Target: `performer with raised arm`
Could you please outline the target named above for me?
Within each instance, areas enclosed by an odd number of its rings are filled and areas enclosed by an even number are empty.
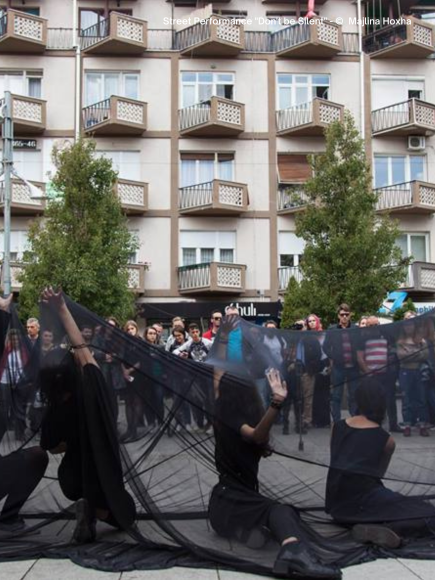
[[[64,453],[58,472],[60,487],[67,498],[76,502],[76,512],[77,522],[73,537],[76,543],[93,542],[96,536],[96,518],[116,527],[127,529],[133,524],[135,517],[135,508],[133,500],[124,487],[117,435],[112,404],[103,376],[76,323],[70,312],[61,292],[56,292],[51,288],[45,288],[41,301],[56,312],[71,343],[73,354],[62,349],[55,349],[45,357],[40,379],[41,386],[49,408],[42,424],[41,446],[53,454]]]

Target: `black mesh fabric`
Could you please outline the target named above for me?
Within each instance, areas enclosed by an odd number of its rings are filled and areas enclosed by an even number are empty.
[[[323,332],[285,331],[261,328],[233,316],[224,323],[205,362],[184,359],[119,330],[67,298],[67,306],[79,328],[88,327],[92,354],[98,365],[77,366],[58,310],[51,304],[41,306],[39,340],[30,342],[12,306],[10,314],[0,310],[0,386],[1,470],[0,559],[46,556],[67,557],[82,565],[108,570],[159,568],[180,565],[204,567],[217,565],[270,576],[283,534],[297,535],[321,561],[344,567],[379,557],[435,558],[435,457],[432,437],[424,437],[435,413],[435,321],[432,313],[402,322],[368,328],[333,329]],[[334,425],[333,438],[339,454],[330,471],[330,398],[335,396],[334,412],[349,418],[349,407],[357,415],[356,390],[363,383],[384,393],[388,402],[384,429],[356,430],[342,421]],[[271,398],[266,371],[277,368],[289,391],[267,439],[256,442],[240,434],[259,425]],[[389,523],[407,541],[394,551],[353,541],[350,528],[357,522]],[[97,523],[96,541],[84,544],[73,543],[76,501],[84,497],[103,519]],[[409,439],[393,432],[397,445],[384,476],[381,453],[389,438],[388,429],[402,421],[402,413],[413,434]],[[269,539],[261,549],[252,549],[252,531],[261,529]],[[325,493],[329,470],[329,512],[325,512]],[[344,392],[341,402],[336,398],[341,388]],[[307,430],[304,422],[308,415],[311,424]]]

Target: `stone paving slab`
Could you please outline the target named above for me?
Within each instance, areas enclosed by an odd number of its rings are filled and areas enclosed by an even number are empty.
[[[41,559],[24,561],[0,563],[0,580],[129,580],[262,580],[266,577],[227,571],[208,569],[174,568],[163,570],[134,571],[121,573],[106,572],[80,567],[68,560]],[[397,559],[381,560],[347,568],[343,570],[343,580],[365,580],[369,578],[375,580],[435,580],[435,562],[429,561]]]

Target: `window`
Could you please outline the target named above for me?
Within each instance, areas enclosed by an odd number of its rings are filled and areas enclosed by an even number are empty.
[[[138,250],[132,251],[129,255],[128,263],[131,264],[137,264],[138,262]],[[130,230],[130,234],[133,239],[138,243],[139,243],[139,230]]]
[[[234,263],[235,259],[236,236],[236,232],[232,231],[180,231],[180,264],[184,266],[202,263],[219,262]]]
[[[25,251],[29,250],[28,236],[28,232],[25,230],[17,230],[11,231],[10,238],[10,257],[11,261],[22,261],[24,256]],[[4,232],[2,229],[0,232],[0,253],[3,259],[4,247]]]
[[[425,233],[403,233],[398,237],[396,242],[402,253],[403,257],[411,257],[416,261],[422,261],[424,262],[429,261],[429,235]]]
[[[207,154],[181,153],[180,187],[187,187],[192,185],[210,182],[214,179],[220,179],[230,181],[234,181],[234,154],[220,154],[216,153]]]
[[[30,181],[43,181],[42,167],[43,163],[42,154],[41,150],[14,150],[13,155],[15,169],[16,169],[19,175]]]
[[[79,9],[79,27],[81,31],[95,25],[100,24],[106,19],[105,11],[102,9]],[[132,16],[132,9],[125,9],[115,8],[117,9],[109,10],[109,13],[113,11],[124,14]],[[101,26],[99,33],[103,34],[104,27]],[[97,31],[98,34],[98,28]]]
[[[42,72],[18,71],[13,71],[1,72],[0,70],[0,94],[2,97],[5,91],[9,91],[14,94],[15,94],[37,98],[41,98]]]
[[[209,100],[211,96],[217,96],[229,99],[234,99],[234,73],[193,72],[181,72],[181,107],[183,108],[205,101]]]
[[[272,13],[266,13],[267,22],[268,28],[271,33],[274,33],[285,28],[293,24],[291,23],[297,20],[296,12],[293,13],[278,14]]]
[[[127,179],[135,181],[141,181],[140,151],[96,151],[97,155],[107,158],[112,160],[113,168],[117,172],[120,179]]]
[[[301,238],[297,237],[295,233],[291,232],[280,232],[279,233],[278,245],[279,247],[279,267],[296,267],[300,264],[305,245],[305,243]]]
[[[329,99],[330,79],[330,75],[306,75],[284,74],[277,74],[278,91],[277,98],[278,100],[277,105],[279,110],[311,102],[313,98],[317,97],[328,100]]]
[[[426,178],[426,165],[427,161],[426,156],[416,155],[397,155],[393,156],[375,155],[374,160],[374,188],[386,187],[390,185],[404,183],[415,180],[420,180],[424,181]]]
[[[129,73],[111,72],[87,72],[85,78],[85,106],[87,106],[107,99],[113,95],[134,99],[139,99],[139,73]]]
[[[395,104],[404,102],[411,98],[415,98],[424,99],[424,79],[415,79],[403,77],[374,77],[372,80],[372,111]],[[404,108],[408,106],[405,103]]]

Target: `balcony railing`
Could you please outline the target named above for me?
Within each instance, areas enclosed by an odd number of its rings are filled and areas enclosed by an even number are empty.
[[[86,29],[80,31],[81,43],[81,48],[83,52],[90,54],[110,54],[131,55],[140,54],[147,48],[147,22],[116,12],[111,12],[108,18]]]
[[[134,292],[139,294],[144,293],[145,289],[145,276],[146,266],[143,264],[132,264],[127,266],[128,274],[128,288]]]
[[[407,135],[411,134],[420,135],[432,135],[435,131],[435,105],[416,99],[412,99],[395,104],[372,111],[372,129],[373,135]]]
[[[276,119],[278,135],[293,135],[310,136],[323,135],[325,128],[334,121],[343,121],[344,106],[323,99],[315,98],[312,101],[285,109],[276,111]]]
[[[220,293],[227,294],[242,294],[245,290],[245,276],[246,266],[228,263],[211,262],[179,267],[178,274],[179,292],[182,294]]]
[[[333,22],[319,19],[316,23],[299,23],[285,28],[276,32],[272,36],[272,46],[274,51],[280,56],[285,56],[297,58],[329,58],[343,51],[343,41],[342,37],[341,26]]]
[[[145,288],[145,274],[146,266],[143,264],[132,264],[127,266],[128,276],[128,285],[129,289],[136,293],[143,293]],[[26,262],[10,262],[11,282],[11,291],[18,292],[22,289],[22,284],[19,279],[23,271],[26,266]],[[4,275],[3,262],[1,265],[1,275],[0,279],[2,286],[4,281]]]
[[[400,214],[430,214],[435,212],[435,185],[415,180],[415,181],[392,185],[373,190],[378,196],[376,209],[380,212],[388,212]]]
[[[246,184],[242,184],[229,181],[217,180],[212,181],[180,188],[179,207],[180,213],[195,215],[237,215],[247,210],[248,202],[248,193]]]
[[[218,97],[211,97],[211,99],[179,110],[179,130],[182,135],[209,136],[234,136],[244,131],[244,105],[231,100]]]
[[[11,212],[12,215],[28,215],[39,214],[43,212],[45,208],[45,200],[32,198],[29,187],[21,180],[13,178],[12,183]],[[4,181],[0,181],[0,211],[3,212],[4,204],[4,197],[5,193],[4,186]],[[45,190],[45,184],[43,183],[31,181],[31,183],[43,191]]]
[[[425,292],[431,293],[435,292],[435,263],[415,261],[408,268],[407,279],[401,286],[401,288],[409,291],[420,292],[424,293]]]
[[[14,133],[18,136],[23,135],[38,134],[43,132],[46,127],[46,101],[40,99],[12,94],[12,117],[14,125]],[[0,106],[2,106],[4,99],[0,99]]]
[[[148,209],[148,183],[139,182],[135,181],[118,178],[118,179],[115,185],[115,190],[124,211],[129,215],[143,215]]]
[[[290,279],[295,278],[298,283],[302,282],[303,277],[302,272],[298,265],[293,267],[282,267],[278,268],[278,275],[279,291],[284,293],[287,289]]]
[[[242,24],[235,23],[230,19],[212,14],[205,24],[198,23],[177,32],[175,36],[175,48],[183,54],[193,56],[234,56],[244,49],[245,44],[244,35],[244,28]]]
[[[371,55],[372,58],[425,58],[429,56],[433,53],[435,48],[434,41],[434,30],[433,26],[418,19],[407,17],[412,22],[409,24],[401,24],[380,29],[366,36],[363,42],[365,52]]]
[[[0,16],[0,52],[19,53],[40,53],[44,51],[46,47],[47,37],[47,21],[43,18],[15,10],[9,9]]]
[[[278,213],[283,215],[296,213],[304,209],[309,201],[304,191],[304,184],[280,184],[278,191],[277,208]]]
[[[86,107],[83,110],[83,124],[85,132],[100,135],[142,135],[146,129],[147,117],[147,104],[141,101],[131,99],[117,96],[113,96],[102,101]]]

